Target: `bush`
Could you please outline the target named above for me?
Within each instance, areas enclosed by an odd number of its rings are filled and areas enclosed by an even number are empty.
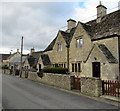
[[[39,71],[41,72],[37,72],[37,74],[41,79],[43,76],[43,71]]]
[[[63,68],[57,67],[59,68],[43,68],[43,72],[48,73],[52,73],[63,74],[67,74],[68,73],[68,69],[67,68]]]
[[[6,66],[2,66],[2,69],[9,69],[9,67],[5,65]]]

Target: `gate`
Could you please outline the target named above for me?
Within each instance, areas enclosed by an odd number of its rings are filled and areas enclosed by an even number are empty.
[[[120,97],[120,82],[116,81],[107,80],[109,81],[105,80],[107,81],[102,81],[103,86],[102,90],[104,95],[108,95]]]
[[[72,89],[82,90],[81,89],[81,87],[80,78],[76,77],[73,76],[73,85]]]

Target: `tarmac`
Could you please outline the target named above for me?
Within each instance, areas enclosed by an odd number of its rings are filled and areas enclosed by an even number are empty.
[[[94,100],[99,101],[104,103],[111,104],[118,107],[118,110],[120,111],[120,97],[116,97],[107,95],[103,95],[99,97],[97,97],[86,95],[81,93],[80,90],[69,90],[56,87],[45,84],[43,85],[45,85],[49,87],[50,87],[63,91],[74,94],[83,96]],[[2,109],[2,105],[0,103],[0,109]],[[39,83],[42,84],[44,83]]]
[[[69,90],[56,87],[48,85],[47,86],[56,88],[56,89],[64,91],[70,93],[83,96],[94,100],[99,101],[104,103],[111,104],[118,107],[119,111],[120,111],[120,97],[116,97],[107,95],[103,95],[99,97],[92,96],[86,95],[81,93],[80,90]],[[42,84],[44,83],[39,83]],[[45,83],[44,85],[46,85]]]

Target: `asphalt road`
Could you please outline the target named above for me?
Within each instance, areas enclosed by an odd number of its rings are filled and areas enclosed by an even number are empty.
[[[85,97],[73,94],[63,91],[45,85],[25,79],[23,79],[15,77],[8,75],[2,75],[2,105],[4,109],[117,109],[117,107],[109,104],[96,101]]]

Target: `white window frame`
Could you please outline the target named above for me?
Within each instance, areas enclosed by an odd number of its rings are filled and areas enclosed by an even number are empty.
[[[57,51],[62,51],[62,45],[63,44],[59,43],[57,45]]]
[[[82,38],[78,38],[77,40],[76,38],[76,48],[81,48],[83,45],[83,39]]]

